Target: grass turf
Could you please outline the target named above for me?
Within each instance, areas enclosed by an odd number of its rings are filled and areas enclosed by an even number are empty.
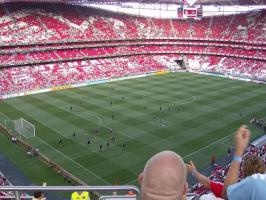
[[[13,120],[22,117],[36,126],[36,137],[25,139],[41,152],[73,174],[91,185],[122,184],[136,184],[136,177],[143,168],[147,159],[155,153],[164,150],[174,150],[184,157],[185,161],[194,160],[200,168],[210,163],[210,158],[213,154],[218,157],[226,154],[228,147],[232,145],[232,136],[235,130],[242,124],[248,124],[253,115],[259,118],[265,117],[266,109],[266,86],[221,78],[188,73],[175,73],[159,76],[154,76],[73,89],[65,91],[59,91],[10,99],[0,102],[1,122],[8,118]],[[2,151],[8,151],[8,157],[16,157],[13,161],[27,174],[33,174],[29,177],[35,180],[50,178],[45,170],[39,173],[31,168],[22,167],[21,163],[25,160],[25,156],[17,156],[8,149],[13,148],[6,146]],[[252,138],[257,137],[262,131],[252,126]],[[62,137],[62,146],[58,144],[58,139]],[[106,147],[106,141],[110,141],[110,148]],[[111,141],[111,135],[115,135],[115,141]],[[99,148],[99,144],[103,144],[103,152]],[[120,147],[124,142],[126,149]],[[77,134],[73,138],[73,131]],[[108,130],[113,129],[113,134]],[[3,139],[2,144],[7,143]],[[92,142],[87,144],[88,139]],[[98,133],[94,130],[98,128]]]
[[[49,180],[49,185],[70,185],[63,178],[62,176],[55,172],[48,166],[42,162],[38,159],[34,159],[29,157],[19,146],[13,144],[12,145],[10,140],[8,140],[5,136],[0,133],[0,152],[10,159],[11,162],[18,166],[21,171],[33,182],[38,185],[42,185],[45,181]]]

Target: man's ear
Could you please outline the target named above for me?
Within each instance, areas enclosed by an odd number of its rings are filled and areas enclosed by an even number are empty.
[[[143,176],[143,172],[141,172],[138,177],[137,179],[140,186],[142,184]]]
[[[187,193],[188,189],[188,183],[186,182],[184,186],[184,189],[183,194],[185,195]]]
[[[188,190],[188,183],[186,182],[184,186],[182,198],[182,200],[186,200],[187,199],[186,195]]]

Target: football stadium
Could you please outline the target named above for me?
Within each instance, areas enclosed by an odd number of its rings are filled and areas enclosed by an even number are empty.
[[[90,200],[196,200],[200,199],[263,200],[266,195],[266,33],[266,2],[262,0],[164,0],[157,1],[137,0],[13,0],[0,0],[0,200],[42,200]]]

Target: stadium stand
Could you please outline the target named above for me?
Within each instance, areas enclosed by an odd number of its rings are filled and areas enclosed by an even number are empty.
[[[132,76],[159,71],[167,69],[164,59],[161,64],[156,59],[156,57],[146,56],[133,56],[135,57],[118,58],[110,59],[92,60],[72,62],[68,62],[56,64],[51,64],[41,65],[34,67],[29,66],[25,67],[15,67],[2,69],[2,73],[0,75],[0,90],[2,94],[7,93],[10,91],[15,92],[19,92],[45,88],[55,86],[79,83],[86,81],[92,81],[108,79],[118,77]]]
[[[257,147],[250,145],[246,150],[246,152],[243,157],[244,158],[251,155],[256,156],[262,160],[265,164],[266,166],[266,144],[261,145],[263,146]],[[212,181],[223,183],[226,175],[229,169],[230,165],[230,163],[228,166],[222,167],[218,165],[216,165],[214,170],[211,173],[209,177]],[[191,192],[197,194],[197,196],[202,196],[202,195],[210,193],[210,192],[203,184],[199,183],[196,184],[191,187]],[[241,170],[239,174],[239,179],[241,180],[243,177],[243,173]]]
[[[0,95],[10,94],[68,85],[148,74],[164,71],[170,71],[172,65],[176,70],[181,68],[176,64],[175,59],[183,54],[187,54],[189,70],[226,75],[257,80],[266,81],[266,33],[266,28],[266,11],[261,11],[229,16],[217,16],[203,19],[199,21],[189,21],[158,19],[128,16],[90,8],[78,7],[62,4],[39,4],[12,3],[8,4],[0,4]],[[210,175],[211,180],[223,182],[230,165],[223,167],[217,165]],[[266,163],[266,144],[259,147],[249,146],[245,154],[258,156]],[[210,191],[198,182],[191,190],[196,198]],[[9,184],[5,177],[0,173],[0,187]],[[0,196],[9,196],[11,193],[1,192]]]
[[[264,61],[260,61],[248,60],[231,58],[212,56],[205,56],[207,57],[199,56],[195,56],[190,58],[189,61],[193,67],[193,69],[195,69],[201,71],[209,72],[213,73],[224,74],[233,76],[237,77],[250,78],[260,80],[265,80],[266,77],[265,72],[265,63]]]
[[[5,176],[0,172],[0,186],[11,186],[11,184]],[[12,192],[8,192],[0,191],[0,199],[5,199],[11,195],[12,195]]]
[[[264,40],[265,36],[264,29],[265,11],[239,15],[235,16],[206,18],[196,23],[192,21],[166,20],[127,16],[100,11],[96,9],[79,7],[79,9],[66,5],[56,5],[57,11],[55,12],[53,6],[46,4],[31,5],[27,4],[1,4],[0,9],[0,21],[1,51],[0,60],[2,67],[12,67],[10,68],[1,68],[1,79],[0,94],[7,94],[77,83],[84,81],[92,81],[117,77],[130,76],[143,73],[148,73],[167,69],[151,59],[147,68],[148,61],[137,60],[142,56],[135,56],[138,67],[133,68],[120,63],[120,69],[113,69],[108,65],[108,57],[150,53],[156,54],[160,53],[169,59],[174,58],[172,53],[179,54],[185,53],[189,55],[188,61],[192,70],[215,73],[262,80],[266,79]],[[111,62],[119,63],[121,59],[111,58]],[[89,61],[90,57],[97,57],[97,61]],[[101,68],[94,67],[97,62],[101,63]],[[228,28],[224,27],[227,23],[231,24]],[[98,41],[105,38],[106,42]],[[222,20],[226,23],[216,23]],[[123,58],[129,61],[133,58]],[[48,74],[52,77],[47,80]],[[163,39],[168,37],[168,41]],[[251,60],[242,59],[243,57]]]
[[[134,39],[139,38],[144,39],[165,38],[174,37],[192,39],[217,39],[246,41],[265,41],[265,34],[263,30],[264,26],[264,19],[265,11],[258,12],[233,16],[206,18],[198,22],[174,20],[166,20],[146,18],[126,16],[111,13],[88,8],[72,9],[67,5],[57,5],[55,13],[51,5],[38,5],[39,10],[33,6],[19,4],[15,5],[3,4],[1,10],[2,16],[0,22],[2,42],[9,43],[21,43],[19,42],[30,43],[40,41],[74,40],[83,39],[87,40],[110,39]],[[32,34],[25,34],[25,28],[27,32]],[[229,22],[230,26],[226,27]]]
[[[192,21],[168,20],[135,17],[120,15],[94,9],[81,7],[72,9],[69,5],[55,5],[57,10],[55,13],[53,6],[46,4],[30,5],[28,4],[3,4],[1,7],[0,30],[2,49],[3,49],[0,58],[2,65],[8,64],[13,66],[23,63],[34,63],[34,61],[60,61],[65,58],[73,58],[77,59],[86,56],[108,56],[121,53],[151,51],[155,52],[178,51],[183,53],[198,54],[206,53],[227,56],[232,54],[236,56],[242,56],[247,55],[254,59],[265,57],[265,49],[263,46],[266,37],[264,31],[265,11],[256,12],[249,14],[244,14],[233,16],[228,16],[205,18],[196,23]],[[151,39],[145,43],[145,47],[141,46],[135,47],[129,45],[128,48],[114,47],[106,47],[104,46],[112,41],[115,45],[122,43],[113,39],[128,39],[132,40],[141,39]],[[96,44],[99,39],[106,39],[108,42],[101,44],[102,48],[91,48],[77,49],[73,48],[74,44],[62,44],[62,42],[76,41],[79,40],[83,43],[87,41],[91,41]],[[159,38],[175,38],[179,40],[184,39],[190,41],[182,45],[165,46],[161,43],[160,47],[153,45]],[[251,76],[247,73],[247,77],[255,78],[264,75],[265,71],[262,63],[256,63],[251,67],[251,75],[255,69],[255,76]],[[217,66],[211,65],[215,72],[224,73],[230,73],[231,66],[216,70]],[[40,45],[45,44],[50,48],[49,52],[46,48],[38,50]],[[61,48],[53,49],[54,45],[48,45],[49,42],[53,42]],[[236,74],[243,74],[241,68],[235,68]],[[61,49],[64,46],[72,47],[71,50]],[[29,45],[17,47],[17,45],[21,43]],[[125,44],[131,41],[121,41]],[[244,62],[239,59],[235,62]],[[200,46],[204,40],[205,45]],[[36,42],[42,42],[37,45]],[[24,52],[18,52],[19,49]],[[31,49],[35,49],[34,53]],[[9,49],[9,53],[5,52]]]

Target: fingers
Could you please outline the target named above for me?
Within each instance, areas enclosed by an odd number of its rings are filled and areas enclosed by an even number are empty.
[[[187,172],[187,173],[191,174],[193,170],[194,168],[195,170],[195,166],[193,162],[194,161],[190,161],[190,164],[186,164]]]
[[[245,140],[249,139],[250,135],[250,132],[247,126],[248,125],[242,125],[239,130],[238,133],[238,134],[241,138],[242,139],[247,139]]]
[[[244,133],[249,132],[248,126],[246,125],[241,125],[241,126],[238,131],[239,134],[243,134]]]
[[[235,142],[236,148],[236,152],[241,155],[245,150],[245,149],[248,145],[250,138],[250,132],[247,126],[246,125],[242,125],[238,130],[235,136]]]
[[[195,165],[194,165],[193,161],[190,161],[190,165],[195,169]]]
[[[190,174],[192,173],[192,166],[188,164],[186,164],[187,173]]]
[[[247,129],[249,127],[246,125],[241,125],[240,129],[241,128]]]
[[[236,136],[236,139],[240,140],[245,139],[249,139],[250,132],[247,126],[246,125],[242,125],[238,130],[235,136]]]

